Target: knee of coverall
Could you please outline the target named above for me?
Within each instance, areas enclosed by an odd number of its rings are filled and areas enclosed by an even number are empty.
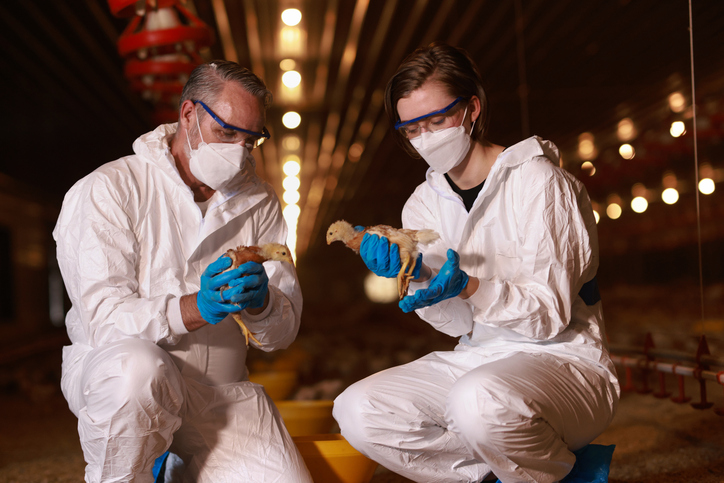
[[[500,442],[496,435],[500,436],[510,430],[517,428],[536,417],[532,408],[526,401],[526,396],[519,393],[492,370],[482,366],[461,377],[452,387],[447,397],[445,418],[448,423],[448,429],[459,435],[464,442],[480,444],[486,446]]]
[[[335,399],[333,409],[333,416],[339,425],[341,433],[348,442],[359,451],[364,453],[364,448],[371,443],[370,438],[369,429],[371,425],[369,418],[370,411],[374,409],[373,405],[369,404],[370,395],[368,392],[368,386],[365,379],[350,386]]]
[[[172,412],[179,412],[183,403],[180,373],[167,352],[150,341],[138,339],[126,339],[95,350],[89,355],[84,364],[84,371],[81,381],[81,388],[85,401],[85,405],[92,414],[110,416],[121,411],[148,410],[148,401],[152,400]]]

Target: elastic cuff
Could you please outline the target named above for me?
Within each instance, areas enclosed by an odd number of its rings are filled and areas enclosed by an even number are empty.
[[[266,308],[260,313],[255,315],[249,313],[248,310],[243,311],[244,313],[243,317],[246,322],[254,322],[262,320],[268,317],[271,312],[276,300],[276,296],[272,286],[268,286],[269,299],[268,304]]]
[[[167,303],[166,315],[168,322],[171,335],[178,336],[190,333],[183,322],[180,307],[180,297],[175,297],[170,299]]]
[[[483,310],[489,308],[494,301],[496,297],[495,283],[484,279],[479,279],[479,285],[476,291],[469,297],[465,301],[477,309],[481,309]]]

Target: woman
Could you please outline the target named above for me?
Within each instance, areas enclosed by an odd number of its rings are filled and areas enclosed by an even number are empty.
[[[438,330],[461,339],[453,352],[434,352],[412,363],[382,371],[351,386],[335,400],[334,414],[346,439],[361,452],[408,479],[427,482],[474,481],[497,477],[503,482],[555,482],[567,476],[577,459],[573,452],[585,447],[610,425],[621,391],[607,350],[600,298],[594,281],[599,259],[596,228],[590,201],[582,184],[560,167],[557,147],[534,136],[506,149],[485,139],[487,102],[480,75],[466,52],[441,43],[411,53],[388,84],[385,99],[387,112],[408,152],[423,158],[430,166],[424,183],[418,186],[402,210],[404,228],[436,230],[441,239],[423,248],[421,268],[400,306],[405,312],[413,311]],[[368,267],[380,276],[395,276],[399,268],[398,249],[384,238],[366,235],[360,251]]]

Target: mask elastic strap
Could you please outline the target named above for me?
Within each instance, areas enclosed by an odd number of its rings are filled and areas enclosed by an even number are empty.
[[[198,119],[198,109],[196,109],[195,115],[198,132],[202,143],[205,142],[201,133],[200,126]],[[187,143],[189,147],[190,150],[193,150],[190,143],[188,132],[187,133],[186,137],[187,139]]]
[[[471,129],[469,133],[469,136],[471,136],[474,128],[475,122],[478,120],[476,120],[472,122],[472,124]],[[463,125],[465,117],[467,113],[467,106],[466,106],[464,114],[463,119],[461,122],[461,126]]]

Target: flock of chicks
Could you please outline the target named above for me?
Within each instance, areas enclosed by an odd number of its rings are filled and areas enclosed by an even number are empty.
[[[438,239],[439,235],[434,230],[426,230],[399,229],[386,225],[379,225],[371,226],[358,230],[346,221],[340,220],[331,224],[326,234],[326,240],[328,245],[336,241],[341,242],[358,254],[365,234],[377,235],[388,239],[390,243],[398,244],[401,263],[401,268],[397,276],[399,300],[406,294],[416,266],[416,262],[419,251],[418,244],[428,244]],[[294,264],[289,250],[286,246],[275,243],[270,243],[259,246],[241,246],[228,250],[226,254],[232,259],[231,270],[249,261],[260,263],[267,261],[279,261]],[[248,346],[250,338],[258,345],[262,345],[247,327],[238,313],[233,313],[233,317],[239,325],[245,337]]]

